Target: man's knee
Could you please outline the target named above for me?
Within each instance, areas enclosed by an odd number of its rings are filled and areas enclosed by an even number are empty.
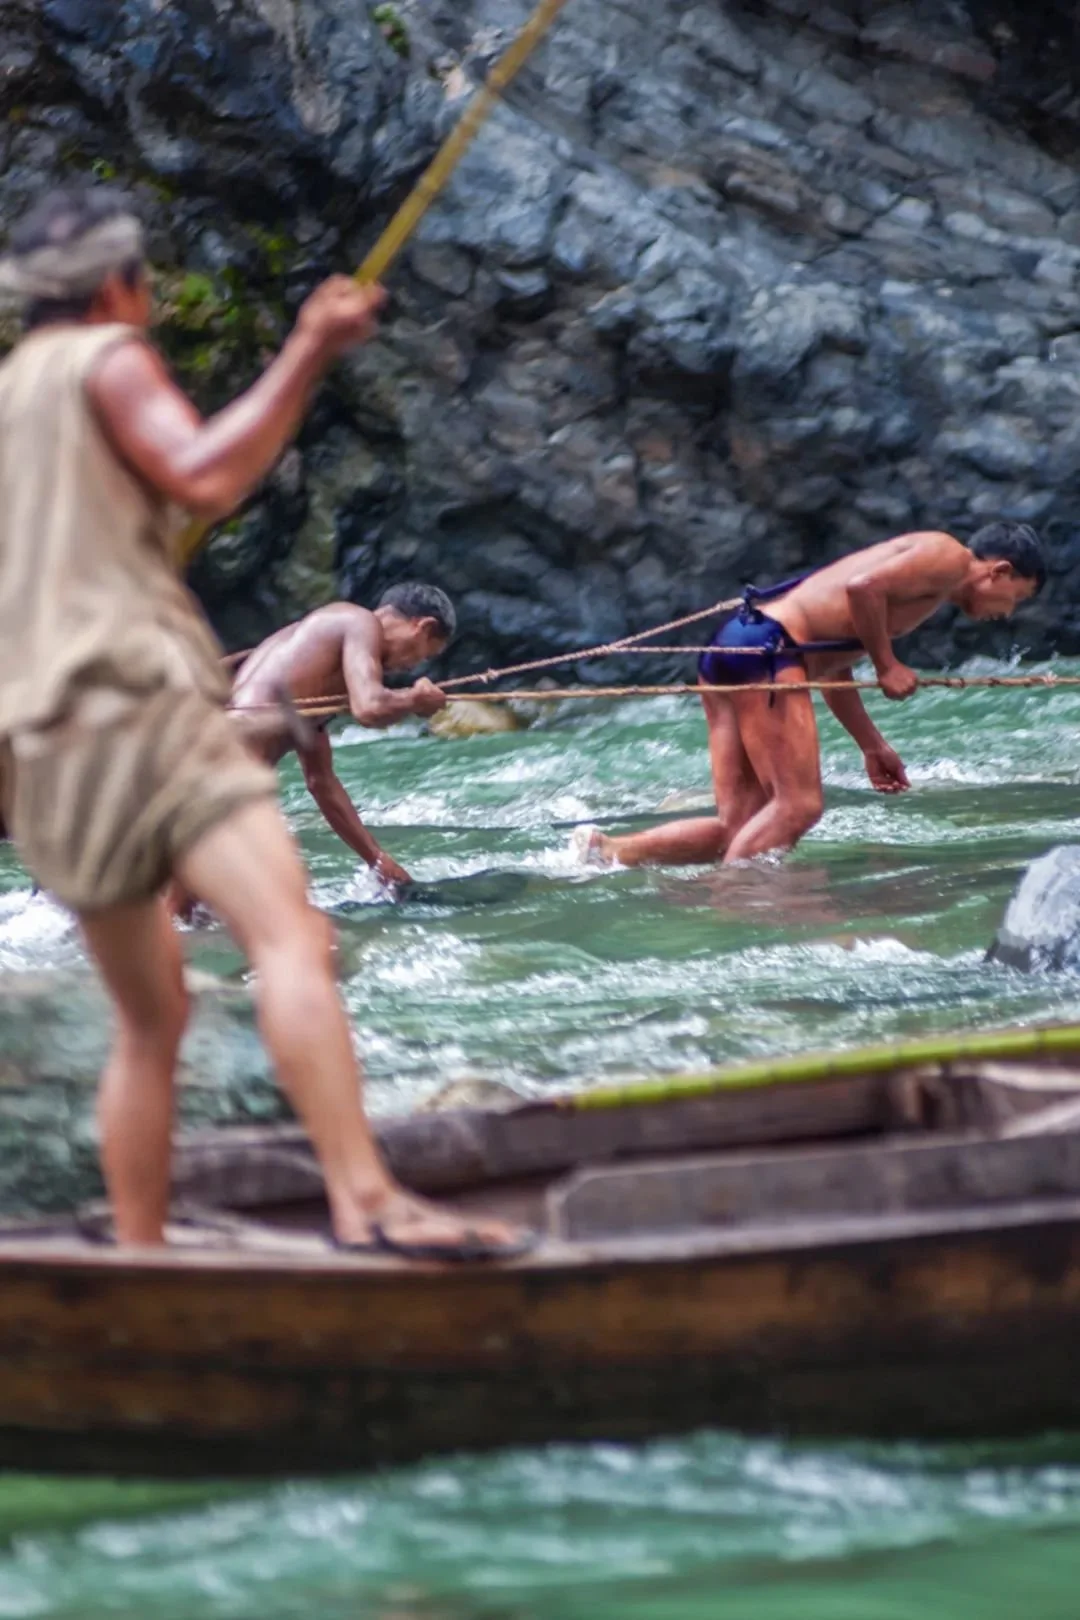
[[[330,919],[304,898],[283,906],[276,918],[277,925],[271,935],[253,944],[251,955],[257,973],[261,962],[265,965],[271,957],[279,964],[288,963],[291,971],[309,973],[313,971],[332,974],[336,934]]]
[[[174,1055],[180,1044],[190,1015],[191,997],[179,973],[174,982],[160,988],[151,1001],[117,1005],[118,1029],[121,1038],[144,1048],[151,1048],[166,1056]]]
[[[703,839],[703,860],[721,861],[729,844],[741,826],[743,818],[727,815],[721,812]]]
[[[804,790],[783,798],[780,807],[785,837],[794,843],[804,836],[820,821],[824,808],[821,790]]]

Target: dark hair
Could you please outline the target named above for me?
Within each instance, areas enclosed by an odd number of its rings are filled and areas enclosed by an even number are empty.
[[[9,248],[15,255],[27,255],[47,246],[61,246],[75,241],[102,223],[121,214],[134,213],[133,205],[120,190],[106,186],[74,186],[49,190],[12,229]],[[68,299],[33,299],[24,310],[23,321],[27,330],[49,322],[84,318],[91,308],[95,293]],[[144,270],[142,259],[132,259],[120,267],[119,272],[129,288],[134,288]]]
[[[431,618],[435,620],[444,638],[449,641],[456,632],[456,612],[448,596],[439,587],[417,582],[406,582],[391,587],[381,596],[378,606],[391,608],[402,617],[408,619]]]
[[[979,559],[1007,561],[1018,575],[1035,581],[1036,594],[1044,587],[1047,577],[1047,564],[1039,537],[1030,525],[1016,521],[1000,520],[980,528],[969,541],[969,549]]]

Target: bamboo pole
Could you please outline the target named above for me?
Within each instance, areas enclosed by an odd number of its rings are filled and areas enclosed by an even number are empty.
[[[494,65],[480,88],[472,97],[465,111],[355,274],[355,279],[362,284],[380,280],[409,239],[431,204],[441,193],[461,159],[507,87],[548,31],[567,0],[540,0],[526,24]]]
[[[797,1084],[855,1077],[932,1064],[945,1065],[961,1061],[1015,1061],[1036,1058],[1080,1055],[1080,1025],[1052,1025],[1031,1029],[936,1036],[904,1043],[878,1045],[849,1051],[812,1053],[702,1072],[600,1087],[554,1099],[556,1106],[575,1111],[698,1098],[732,1090],[745,1090],[776,1084]]]
[[[540,0],[529,19],[492,68],[480,89],[472,96],[462,116],[353,276],[362,285],[380,280],[400,253],[427,211],[445,187],[462,158],[507,87],[551,27],[567,0]],[[204,544],[213,525],[193,521],[180,536],[178,547],[182,564],[187,565]]]

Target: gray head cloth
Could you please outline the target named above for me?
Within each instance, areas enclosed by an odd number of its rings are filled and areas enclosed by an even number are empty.
[[[96,291],[106,277],[131,262],[144,258],[144,235],[139,221],[132,215],[121,213],[104,220],[70,242],[45,245],[25,254],[10,254],[0,260],[0,297],[7,301],[66,300],[87,297]]]

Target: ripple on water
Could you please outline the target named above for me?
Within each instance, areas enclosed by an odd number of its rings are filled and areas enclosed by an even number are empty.
[[[82,958],[81,944],[71,915],[42,894],[32,895],[29,888],[19,888],[0,894],[0,971],[10,972],[68,966]]]
[[[323,905],[362,902],[339,921],[341,975],[379,1104],[403,1107],[464,1072],[508,1081],[534,1093],[640,1072],[665,1073],[738,1058],[1051,1017],[1080,1017],[1080,981],[1058,975],[1027,977],[985,963],[984,952],[1021,868],[1054,842],[1079,839],[1080,693],[997,691],[966,695],[931,691],[902,706],[869,699],[870,710],[910,766],[914,790],[897,802],[870,793],[849,742],[823,717],[827,815],[793,860],[731,871],[583,872],[568,855],[565,822],[592,818],[622,828],[648,826],[667,797],[708,810],[709,769],[698,705],[677,700],[563,708],[530,732],[449,744],[419,734],[344,732],[334,751],[343,779],[391,852],[427,883],[497,868],[527,877],[507,902],[457,910],[394,907],[320,823],[293,764],[284,768],[285,797]],[[715,1620],[926,1620],[1075,1620],[1080,1544],[1080,1459],[1067,1448],[997,1452],[796,1446],[704,1435],[648,1447],[551,1448],[480,1461],[450,1460],[372,1480],[245,1491],[181,1510],[167,1497],[156,1516],[100,1501],[70,1530],[71,1512],[26,1513],[26,1482],[0,1483],[0,1614],[60,1620],[307,1620]],[[63,964],[78,951],[68,920],[46,901],[30,901],[16,860],[0,852],[0,968]],[[48,1486],[54,1509],[74,1486]]]
[[[812,1447],[705,1434],[642,1446],[553,1447],[490,1458],[442,1461],[360,1482],[291,1484],[183,1510],[121,1518],[104,1503],[83,1526],[59,1533],[24,1527],[0,1555],[0,1614],[90,1620],[95,1616],[177,1617],[193,1613],[242,1620],[369,1615],[389,1620],[465,1620],[485,1616],[543,1617],[677,1614],[691,1620],[713,1616],[719,1592],[749,1618],[791,1612],[829,1620],[838,1613],[868,1620],[917,1620],[922,1570],[942,1566],[967,1572],[953,1608],[940,1590],[934,1616],[1005,1616],[1010,1610],[964,1607],[970,1586],[996,1586],[1014,1602],[1022,1533],[1038,1532],[1043,1577],[1057,1550],[1076,1548],[1080,1519],[1080,1465],[1066,1448]],[[1061,1559],[1060,1599],[1071,1603],[1075,1588]],[[783,1592],[801,1600],[797,1611],[771,1607]],[[1047,1544],[1045,1533],[1056,1529],[1067,1540]]]

